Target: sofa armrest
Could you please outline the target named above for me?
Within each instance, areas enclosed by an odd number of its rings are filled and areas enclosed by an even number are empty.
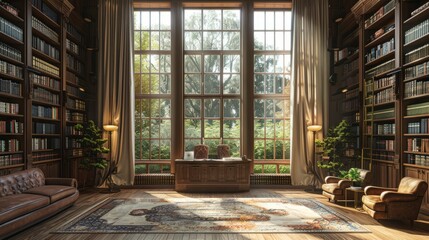
[[[372,186],[368,186],[364,188],[365,195],[379,195],[383,193],[385,191],[397,191],[397,188],[387,188]]]
[[[325,183],[337,183],[341,180],[343,179],[336,177],[332,176],[328,176],[326,177],[325,178]]]
[[[78,186],[77,180],[73,178],[46,178],[45,180],[45,184],[48,185],[60,185],[69,186],[77,188]]]
[[[352,186],[352,182],[351,180],[343,179],[344,180],[340,180],[338,183],[339,187],[342,189],[348,188],[348,187]]]
[[[392,201],[401,202],[407,202],[416,200],[417,198],[418,197],[413,194],[407,193],[402,193],[391,191],[385,191],[380,195],[380,199],[385,202],[394,202]]]

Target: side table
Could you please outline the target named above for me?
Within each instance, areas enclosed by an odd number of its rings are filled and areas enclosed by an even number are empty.
[[[347,201],[348,203],[347,196],[347,191],[349,191],[353,192],[354,198],[353,200],[354,204],[354,208],[357,208],[359,200],[359,195],[364,193],[364,189],[363,191],[362,187],[351,187],[344,189],[346,190],[345,197],[345,205],[347,208]]]

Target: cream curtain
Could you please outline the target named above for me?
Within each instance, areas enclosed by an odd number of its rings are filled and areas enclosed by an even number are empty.
[[[99,111],[98,115],[102,125],[110,124],[114,124],[118,126],[118,130],[112,133],[111,159],[117,162],[118,169],[117,173],[113,175],[113,181],[119,185],[129,185],[133,184],[134,178],[134,121],[133,117],[134,105],[134,87],[132,61],[132,33],[133,13],[132,0],[99,0],[99,15],[98,19],[99,43],[98,85]]]
[[[311,185],[314,175],[311,170],[314,156],[314,145],[313,133],[307,131],[307,126],[315,124],[322,125],[325,131],[328,125],[328,81],[329,61],[327,47],[328,49],[328,0],[293,0],[293,26],[292,71],[292,94],[291,99],[292,111],[291,120],[292,118],[291,155],[291,176],[293,185]],[[318,135],[322,136],[321,131]]]

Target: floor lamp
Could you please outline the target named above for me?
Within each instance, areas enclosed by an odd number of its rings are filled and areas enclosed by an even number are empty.
[[[108,190],[107,193],[112,193],[121,191],[120,190],[120,188],[114,184],[112,177],[112,174],[116,171],[117,165],[116,161],[113,161],[111,152],[112,150],[112,132],[117,131],[118,127],[117,125],[103,125],[103,129],[107,132],[109,133],[109,150],[110,148],[109,155],[109,163],[107,175],[105,180],[108,186]]]
[[[307,130],[313,132],[313,149],[312,166],[312,170],[314,174],[312,186],[313,184],[313,190],[317,189],[316,188],[316,178],[320,179],[319,178],[317,173],[316,164],[316,133],[322,129],[322,126],[320,125],[309,125],[307,128]]]

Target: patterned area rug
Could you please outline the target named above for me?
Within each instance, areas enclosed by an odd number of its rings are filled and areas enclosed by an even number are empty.
[[[56,233],[195,233],[276,233],[299,232],[369,232],[364,227],[315,200],[307,199],[271,198],[172,198],[160,199],[154,198],[152,199],[109,199],[71,222],[61,227]]]

